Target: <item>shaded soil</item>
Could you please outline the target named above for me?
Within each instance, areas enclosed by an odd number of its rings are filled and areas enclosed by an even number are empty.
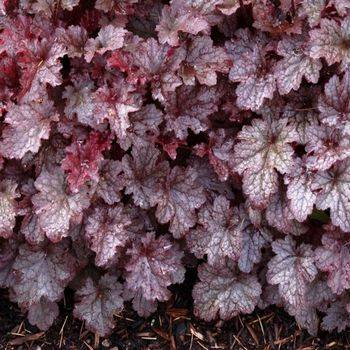
[[[99,338],[85,329],[84,325],[81,321],[73,319],[71,297],[68,293],[61,305],[61,314],[51,329],[46,332],[41,332],[26,321],[25,317],[15,305],[9,302],[6,293],[3,289],[0,293],[0,349],[32,350],[77,349],[108,349],[112,350],[135,349],[194,349],[242,349],[246,350],[257,349],[271,350],[290,349],[306,350],[321,349],[350,349],[350,333],[346,332],[339,334],[321,333],[318,338],[310,337],[307,332],[300,329],[293,319],[284,312],[276,308],[256,311],[253,315],[237,317],[230,321],[207,323],[196,320],[190,309],[183,307],[186,303],[180,300],[173,300],[167,305],[161,305],[156,313],[147,319],[141,319],[128,305],[123,313],[116,315],[117,325],[112,335],[106,339]]]

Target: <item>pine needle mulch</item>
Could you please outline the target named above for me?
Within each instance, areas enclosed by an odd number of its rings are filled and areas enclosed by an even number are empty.
[[[350,349],[350,333],[320,333],[318,337],[312,337],[305,331],[300,329],[294,319],[278,308],[269,308],[265,310],[257,310],[253,315],[236,317],[232,321],[205,323],[197,320],[188,308],[180,307],[173,301],[167,305],[160,306],[158,312],[147,319],[140,318],[128,306],[123,313],[115,315],[117,325],[112,335],[107,338],[101,338],[85,329],[84,323],[72,318],[72,307],[69,302],[61,303],[61,314],[49,331],[43,332],[30,325],[17,307],[9,302],[5,292],[0,291],[0,350],[91,350],[99,349],[108,350],[140,350],[147,349],[154,350],[163,349],[180,350],[184,349],[189,350],[233,349],[246,350],[299,350]]]

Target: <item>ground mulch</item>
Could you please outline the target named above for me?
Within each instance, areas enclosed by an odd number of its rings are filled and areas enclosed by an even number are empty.
[[[300,350],[329,349],[350,349],[350,333],[346,332],[339,334],[320,333],[317,338],[311,336],[305,331],[300,329],[294,319],[278,308],[269,308],[265,310],[259,310],[251,315],[237,317],[227,322],[220,321],[209,323],[202,322],[196,319],[189,308],[183,306],[188,303],[176,299],[165,305],[161,305],[156,313],[146,319],[140,318],[128,305],[122,313],[115,315],[117,325],[112,335],[106,339],[100,338],[85,329],[84,323],[72,317],[72,302],[69,292],[64,301],[60,303],[61,313],[52,328],[46,332],[42,332],[29,324],[19,309],[9,301],[5,290],[0,290],[0,349],[33,350],[79,349],[90,350],[98,349],[109,350],[177,349],[196,350],[216,349],[271,350],[295,349]]]

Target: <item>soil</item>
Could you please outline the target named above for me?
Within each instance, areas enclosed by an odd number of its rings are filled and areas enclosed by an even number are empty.
[[[72,318],[72,295],[68,292],[65,297],[64,301],[60,303],[61,312],[59,317],[49,331],[42,332],[28,323],[18,307],[10,302],[6,291],[0,289],[0,349],[32,350],[81,349],[88,350],[99,349],[108,350],[178,349],[199,350],[212,349],[275,350],[292,349],[297,350],[332,349],[350,349],[350,336],[349,332],[337,333],[320,333],[318,337],[312,337],[305,331],[300,329],[293,318],[280,309],[272,308],[257,311],[251,315],[237,317],[227,322],[220,321],[209,323],[201,322],[194,317],[188,305],[189,301],[180,297],[176,298],[166,305],[161,305],[156,313],[147,319],[139,318],[128,304],[122,314],[116,315],[116,328],[110,337],[103,339],[86,330],[82,321]]]

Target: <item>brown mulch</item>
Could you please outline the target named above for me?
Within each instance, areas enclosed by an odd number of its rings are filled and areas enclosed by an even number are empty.
[[[150,349],[206,350],[215,349],[271,350],[294,349],[303,350],[326,349],[350,349],[350,333],[346,332],[339,334],[320,333],[319,338],[311,337],[307,332],[300,329],[293,319],[281,310],[274,308],[256,311],[253,315],[237,317],[230,321],[206,323],[195,319],[190,310],[181,306],[186,303],[176,300],[169,304],[160,306],[158,312],[147,319],[140,318],[128,306],[122,314],[115,315],[117,325],[111,336],[105,339],[100,338],[85,329],[83,322],[72,318],[72,304],[68,295],[61,305],[61,314],[51,329],[46,332],[42,332],[28,323],[25,317],[15,305],[9,302],[5,291],[0,291],[0,350],[30,350],[82,349],[91,350],[95,349],[114,350],[133,349],[137,350]]]

